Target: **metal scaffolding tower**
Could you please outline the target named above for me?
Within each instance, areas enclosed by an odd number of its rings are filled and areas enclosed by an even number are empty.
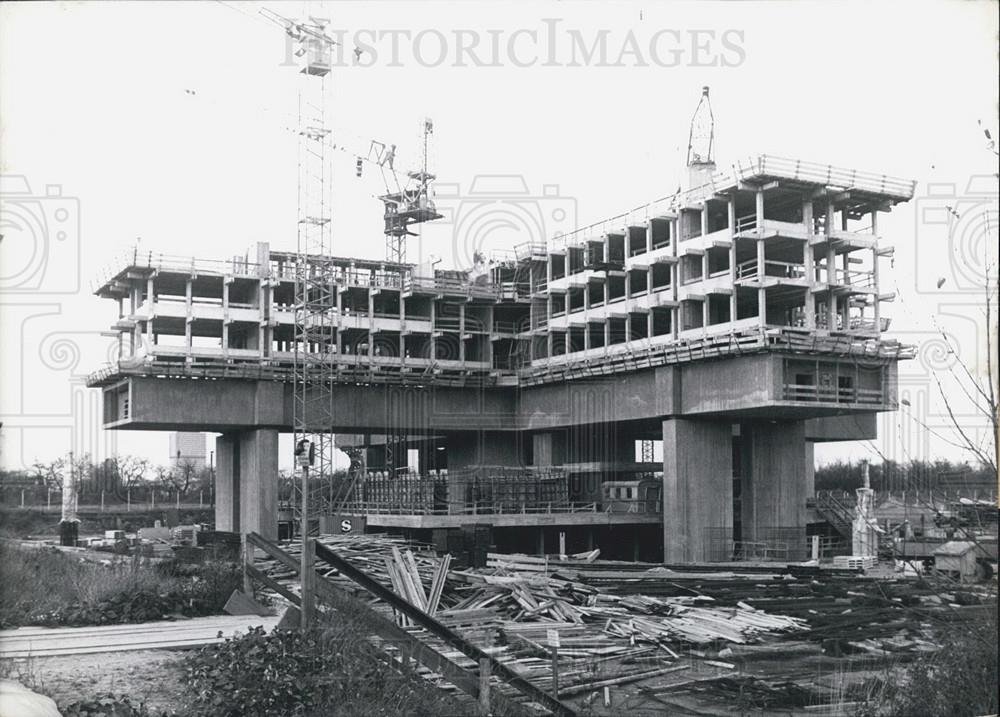
[[[651,440],[642,440],[640,443],[641,452],[640,459],[641,462],[648,463],[654,462],[655,458],[655,441]]]
[[[332,480],[335,449],[332,432],[333,416],[333,379],[336,371],[337,343],[336,281],[328,258],[332,253],[330,183],[332,179],[330,132],[327,122],[327,86],[332,63],[332,48],[336,43],[326,32],[328,20],[312,17],[302,21],[292,20],[263,9],[262,14],[283,27],[295,44],[294,53],[299,65],[298,120],[298,204],[295,285],[293,428],[298,464],[303,469],[304,477],[294,507],[310,516],[319,516],[325,496],[324,483]]]

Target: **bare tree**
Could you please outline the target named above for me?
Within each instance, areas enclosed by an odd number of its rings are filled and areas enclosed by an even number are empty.
[[[62,488],[63,475],[66,468],[65,459],[60,457],[49,461],[35,461],[30,468],[30,474],[47,488],[54,490],[58,490]]]
[[[35,461],[28,472],[33,478],[52,490],[62,490],[63,482],[67,474],[72,475],[78,486],[82,485],[82,481],[91,475],[91,463],[89,454],[75,454],[71,452],[63,456],[58,457],[49,461]]]
[[[996,260],[988,255],[997,246],[993,238],[988,208],[984,213],[987,236],[984,243],[983,304],[979,310],[984,320],[986,345],[985,360],[980,363],[981,356],[965,357],[957,350],[947,332],[935,321],[935,329],[940,334],[949,353],[955,360],[946,368],[930,372],[949,419],[950,436],[933,429],[918,418],[913,417],[926,430],[945,442],[966,452],[995,475],[1000,458],[998,454],[998,405],[996,339],[997,300],[1000,293]],[[976,414],[982,417],[989,428],[982,437],[977,437],[954,403],[956,394],[949,395],[946,384],[959,390]],[[955,209],[950,209],[955,219],[960,218]],[[938,287],[944,286],[945,279],[939,279]]]
[[[186,495],[188,491],[197,480],[199,476],[199,470],[197,464],[189,459],[181,459],[172,469],[167,469],[160,467],[156,468],[158,481],[165,486],[177,491],[182,495]]]
[[[128,490],[145,481],[150,473],[151,465],[149,459],[141,457],[128,455],[120,455],[110,459],[120,481],[120,485],[123,490]]]

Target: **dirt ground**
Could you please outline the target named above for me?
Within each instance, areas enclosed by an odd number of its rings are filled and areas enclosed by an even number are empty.
[[[173,650],[149,650],[90,654],[10,660],[4,671],[36,690],[53,698],[61,708],[77,700],[89,699],[105,693],[125,694],[134,701],[145,701],[152,711],[173,710],[179,707],[184,697],[182,667],[185,651]]]
[[[153,713],[180,709],[186,697],[182,669],[187,650],[147,650],[11,660],[5,666],[4,672],[54,699],[62,707],[76,701],[107,693],[124,694],[135,702],[144,701]],[[728,717],[734,713],[734,706],[727,700],[696,693],[676,693],[662,696],[661,700],[645,700],[633,689],[613,688],[612,705],[607,709],[598,701],[585,700],[588,712],[597,715],[696,714]],[[844,680],[854,681],[871,674],[860,665],[849,666],[835,674],[815,674],[816,668],[793,659],[766,664],[762,670],[753,670],[761,678],[823,676],[834,684],[827,685],[834,693]],[[824,710],[815,708],[763,710],[748,708],[741,713],[748,715],[783,715],[790,717],[801,715],[841,716],[845,711],[834,708]],[[724,674],[725,670],[703,666],[695,662],[690,669],[677,676],[681,679],[696,677],[703,679]]]

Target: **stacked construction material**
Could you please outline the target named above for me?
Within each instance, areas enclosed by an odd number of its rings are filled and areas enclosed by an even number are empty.
[[[777,705],[788,703],[819,705],[829,697],[807,678],[801,685],[783,677],[789,660],[819,668],[845,654],[844,669],[864,671],[887,660],[903,660],[937,647],[925,634],[927,619],[958,621],[983,619],[985,611],[995,610],[995,602],[969,593],[935,594],[932,587],[912,580],[878,581],[852,572],[779,564],[669,566],[596,560],[596,555],[534,557],[491,554],[487,569],[451,569],[452,562],[416,543],[386,535],[324,536],[320,540],[348,561],[542,689],[552,690],[552,631],[558,632],[559,696],[587,700],[611,686],[675,711],[679,693],[714,695],[726,707],[733,690],[751,690]],[[405,629],[433,651],[473,674],[480,665],[424,629],[401,622]],[[316,570],[339,587],[358,593],[375,609],[390,618],[392,609],[325,565]],[[295,575],[286,562],[259,566],[277,581]],[[377,647],[399,661],[410,662],[408,654],[390,641],[373,640]],[[435,685],[455,690],[440,674],[422,665],[413,668]],[[492,686],[515,700],[524,699],[494,676]],[[288,553],[298,552],[298,545],[287,544]]]
[[[528,637],[536,624],[545,629],[569,625],[581,627],[591,644],[578,646],[590,657],[606,655],[615,644],[696,645],[720,641],[739,644],[752,643],[766,634],[808,629],[804,619],[766,613],[745,603],[732,606],[716,606],[710,596],[615,595],[571,578],[573,566],[592,566],[595,555],[590,552],[575,560],[555,561],[545,566],[549,574],[537,572],[546,559],[523,556],[494,556],[497,567],[482,569],[449,570],[450,557],[438,558],[434,553],[401,538],[377,535],[323,536],[321,542],[416,606],[457,630],[474,629],[486,635],[491,627],[512,641]],[[337,578],[336,571],[323,569],[322,574],[348,587],[346,581]]]

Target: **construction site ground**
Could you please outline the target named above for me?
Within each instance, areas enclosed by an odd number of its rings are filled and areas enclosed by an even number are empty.
[[[26,659],[6,660],[5,674],[54,699],[60,706],[106,694],[126,695],[136,702],[145,702],[151,713],[174,710],[185,698],[182,668],[185,653],[174,650],[140,650],[142,651],[112,652],[102,654],[97,665],[93,654],[79,654]]]
[[[674,674],[673,679],[662,679],[611,691],[611,707],[604,707],[602,697],[589,701],[588,710],[595,715],[689,714],[694,715],[775,714],[805,717],[819,715],[830,717],[850,714],[850,707],[838,699],[845,684],[860,682],[883,671],[877,659],[841,660],[834,666],[803,659],[792,652],[785,658],[758,662],[741,670],[729,670],[705,664],[703,660],[691,659],[687,669]],[[93,655],[80,654],[19,660],[7,668],[8,674],[18,677],[63,705],[99,694],[126,694],[136,701],[144,701],[153,713],[174,710],[187,698],[183,677],[185,650],[137,650],[102,654],[97,669]],[[806,681],[824,688],[833,699],[829,709],[769,707],[765,709],[739,708],[739,695],[712,695],[703,691],[662,693],[673,685],[692,680],[705,681],[716,679],[722,683],[739,676],[774,681]]]
[[[898,574],[889,562],[863,573],[804,565],[738,563],[695,566],[664,566],[593,559],[489,554],[487,568],[467,569],[423,546],[387,536],[321,537],[320,542],[383,586],[423,610],[548,694],[552,692],[548,629],[560,632],[560,700],[578,713],[601,715],[851,715],[856,694],[851,689],[938,649],[933,629],[954,631],[996,609],[996,581],[978,585],[937,582]],[[186,700],[182,677],[185,651],[260,624],[269,629],[279,620],[275,617],[212,617],[104,627],[22,628],[0,632],[2,674],[19,678],[65,704],[111,692],[146,702],[153,711],[178,709]],[[480,665],[360,587],[339,570],[317,563],[318,580],[343,592],[473,675]],[[295,567],[299,544],[282,543],[284,562],[257,551],[254,566],[293,597],[300,593]],[[412,661],[415,673],[450,693],[474,715],[477,702],[435,671]],[[492,689],[533,714],[532,700],[493,675]],[[258,583],[257,592],[280,614],[289,600]],[[407,660],[406,652],[372,634],[372,643],[392,659]],[[325,613],[336,620],[347,613]]]

